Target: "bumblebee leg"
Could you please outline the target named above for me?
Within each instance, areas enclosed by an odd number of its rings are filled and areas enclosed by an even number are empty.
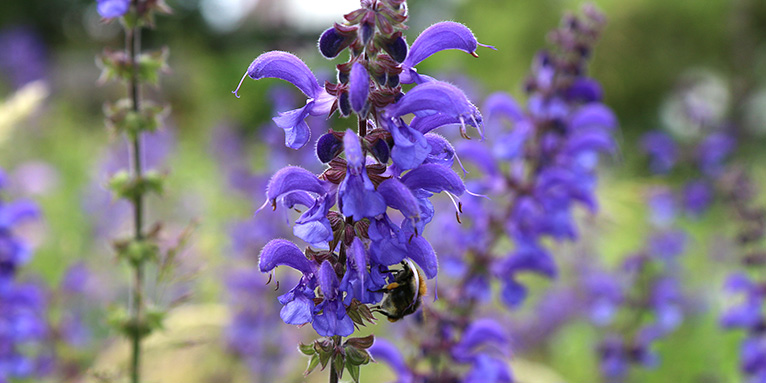
[[[399,287],[401,285],[397,282],[393,282],[388,285],[384,286],[384,288],[379,290],[371,291],[374,292],[385,292],[393,290]]]

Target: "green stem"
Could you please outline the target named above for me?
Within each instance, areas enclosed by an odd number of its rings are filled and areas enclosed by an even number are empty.
[[[131,333],[131,352],[130,375],[132,383],[141,383],[141,356],[142,348],[141,340],[142,336],[141,325],[143,321],[143,262],[130,263],[133,268],[133,293],[132,306],[130,311],[132,316],[131,321],[134,327]],[[130,79],[129,90],[133,112],[140,113],[140,86],[138,79],[137,57],[140,52],[140,27],[136,25],[126,31],[126,48],[130,60],[132,71]],[[142,178],[141,141],[140,131],[130,135],[132,147],[132,154],[133,174],[135,179]],[[134,214],[134,239],[140,242],[143,238],[143,198],[140,194],[133,200]],[[133,9],[138,10],[140,0],[133,0]]]
[[[330,370],[329,383],[339,383],[339,377],[337,372],[335,368],[334,360],[336,356],[335,352],[339,346],[341,342],[341,337],[336,335],[332,337],[333,341],[333,353],[330,360]]]

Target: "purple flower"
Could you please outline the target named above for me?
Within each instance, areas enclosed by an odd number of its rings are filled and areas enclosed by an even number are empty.
[[[333,335],[347,336],[352,334],[354,330],[354,324],[351,318],[346,314],[346,310],[342,300],[342,295],[339,289],[340,283],[333,267],[328,261],[324,261],[319,270],[318,275],[319,285],[324,296],[324,300],[314,308],[315,313],[313,326],[319,335],[326,336],[335,336]]]
[[[650,168],[654,173],[661,174],[667,173],[672,170],[676,163],[678,158],[678,149],[676,144],[672,137],[663,132],[657,131],[652,131],[645,134],[641,141],[641,147],[650,156]]]
[[[129,9],[131,0],[97,0],[97,8],[98,12],[102,17],[107,18],[113,18],[122,16],[127,13]]]
[[[714,198],[713,192],[711,185],[703,180],[695,180],[697,181],[692,181],[686,184],[683,191],[684,197],[684,205],[687,212],[693,216],[697,217],[705,213],[712,203]]]
[[[346,176],[338,188],[339,204],[342,213],[348,217],[352,217],[356,220],[367,218],[372,218],[385,212],[386,208],[386,203],[380,193],[375,188],[368,176],[365,166],[366,159],[364,157],[359,137],[352,131],[346,131],[344,138],[344,147],[347,163],[347,172]]]
[[[308,98],[305,106],[301,108],[282,113],[273,119],[276,124],[285,131],[285,145],[296,150],[307,144],[311,135],[311,131],[305,120],[309,115],[318,116],[328,114],[334,100],[320,85],[313,73],[299,58],[287,52],[273,51],[262,54],[256,58],[250,65],[237,88],[233,93],[238,97],[237,93],[246,76],[256,80],[267,78],[278,78],[290,82],[303,92]]]
[[[412,383],[414,380],[414,375],[405,362],[404,359],[398,349],[390,342],[377,336],[374,343],[368,350],[375,361],[384,361],[392,368],[397,378],[397,380],[393,383]]]
[[[26,26],[10,26],[0,30],[0,51],[5,52],[0,58],[0,70],[7,78],[15,88],[19,88],[33,81],[45,78],[48,72],[48,65],[46,55],[46,48],[39,34],[33,28]]]
[[[402,63],[402,73],[400,76],[400,82],[407,84],[415,82],[419,83],[428,81],[430,78],[418,74],[414,67],[427,58],[440,51],[448,49],[454,49],[461,50],[470,54],[477,56],[475,52],[479,45],[493,49],[494,47],[489,46],[478,43],[472,32],[464,25],[454,22],[440,22],[429,27],[420,34],[410,48],[407,57]]]
[[[723,162],[736,147],[736,141],[734,137],[722,132],[717,132],[708,136],[698,145],[696,153],[699,168],[705,174],[713,177],[720,174],[723,169]]]

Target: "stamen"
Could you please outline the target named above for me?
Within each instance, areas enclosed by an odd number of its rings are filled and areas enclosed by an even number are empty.
[[[461,137],[465,139],[470,139],[470,138],[467,133],[467,129],[465,125],[465,121],[463,117],[461,115],[460,120],[461,126],[460,133]]]
[[[462,221],[461,221],[459,212],[456,211],[455,213],[456,215],[456,219],[459,224],[462,224]]]
[[[276,287],[274,291],[278,291],[279,289],[279,281],[276,281]]]
[[[457,153],[457,151],[455,151],[454,156],[457,159],[458,163],[462,170],[465,178],[466,175],[467,177],[467,173],[468,173],[459,157]]]
[[[479,133],[482,141],[485,139],[484,130],[483,132],[482,126],[483,125],[479,124],[474,115],[471,115],[471,118],[474,124],[474,125]]]
[[[273,276],[273,273],[269,273],[268,280],[266,283],[266,285],[270,284],[271,281]]]
[[[479,56],[475,51],[470,53],[473,57],[478,58]]]
[[[247,70],[241,79],[236,89],[233,91],[231,92],[238,98],[240,98],[239,94],[238,96],[238,91],[240,88],[244,80],[247,76],[248,75]]]

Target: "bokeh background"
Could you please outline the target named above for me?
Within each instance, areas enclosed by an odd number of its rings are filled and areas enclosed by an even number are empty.
[[[308,167],[312,154],[301,155],[281,146],[282,132],[270,122],[276,102],[298,105],[300,92],[276,80],[246,81],[237,100],[231,93],[252,59],[268,49],[288,50],[303,58],[318,76],[331,76],[334,64],[317,53],[317,35],[359,4],[353,0],[167,0],[175,14],[158,18],[156,28],[143,34],[145,49],[170,48],[169,67],[158,88],[147,87],[146,97],[172,106],[161,131],[145,139],[150,164],[167,174],[167,191],[149,202],[150,220],[164,222],[167,246],[176,247],[180,233],[191,232],[182,254],[178,275],[172,282],[149,287],[157,306],[173,307],[165,331],[150,340],[147,369],[153,382],[300,381],[305,361],[293,347],[312,333],[279,323],[272,285],[265,287],[265,276],[253,275],[249,286],[234,274],[255,269],[259,247],[247,225],[265,221],[277,231],[286,227],[276,215],[252,215],[263,200],[261,175],[287,162]],[[129,233],[127,205],[112,200],[105,187],[109,174],[126,165],[127,144],[104,128],[102,104],[124,96],[122,84],[100,84],[96,56],[106,47],[121,49],[123,36],[118,22],[104,23],[97,14],[95,0],[11,0],[0,3],[0,166],[11,176],[7,196],[35,199],[42,207],[43,217],[26,231],[36,249],[32,261],[23,269],[23,278],[38,280],[55,291],[80,269],[89,270],[80,290],[50,312],[53,322],[66,324],[74,306],[84,329],[78,342],[56,346],[70,365],[70,381],[82,381],[95,373],[104,374],[127,359],[127,352],[107,326],[110,306],[127,303],[127,269],[115,260],[109,241]],[[639,137],[648,130],[663,129],[682,140],[697,134],[679,116],[677,93],[690,90],[719,120],[735,120],[741,145],[737,154],[761,183],[766,182],[763,147],[766,137],[766,2],[754,0],[601,0],[594,2],[609,19],[593,57],[590,74],[604,85],[605,103],[613,108],[620,121],[619,152],[604,169],[600,188],[602,209],[598,217],[588,217],[589,250],[573,245],[559,247],[556,256],[588,250],[612,264],[642,244],[646,228],[645,187],[656,182],[639,150]],[[443,52],[419,65],[420,72],[437,73],[463,87],[478,106],[489,93],[505,90],[519,97],[534,54],[545,45],[547,31],[557,26],[563,13],[579,9],[582,1],[410,0],[409,41],[433,22],[448,19],[468,24],[481,43],[494,45],[498,51],[480,50],[478,60],[461,52]],[[716,246],[725,212],[714,210],[702,219],[682,223],[692,236],[685,274],[689,288],[704,296],[680,330],[659,345],[662,362],[658,369],[636,373],[635,382],[738,382],[737,348],[741,334],[719,330],[717,316],[725,302],[719,291],[726,268],[725,251]],[[517,356],[517,374],[532,377],[525,382],[594,382],[599,374],[593,346],[597,329],[575,322],[557,331],[541,348]],[[237,358],[227,340],[233,312],[252,304],[274,317],[259,339],[278,333],[275,342],[286,345],[286,354],[277,354],[280,380],[258,380],[264,359]],[[363,382],[387,381],[392,376],[387,367],[378,365],[362,369]],[[532,277],[533,300],[556,283]],[[396,336],[396,324],[381,323],[369,331]],[[504,313],[509,321],[529,314],[521,311]],[[343,130],[346,120],[332,119],[331,125]],[[324,373],[313,373],[311,381],[324,381]]]

